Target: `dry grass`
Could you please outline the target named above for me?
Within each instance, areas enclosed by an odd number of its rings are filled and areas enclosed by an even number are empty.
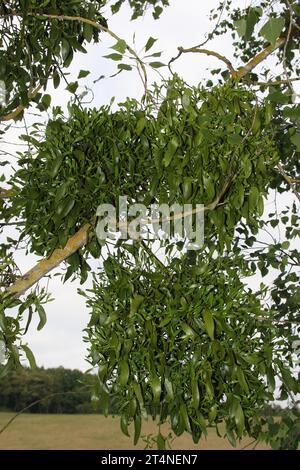
[[[133,446],[132,437],[128,438],[121,433],[118,418],[108,418],[98,415],[52,415],[22,414],[0,435],[0,449],[13,450],[17,449],[42,450],[68,449],[105,450],[145,449],[145,444],[141,439],[137,446]],[[188,434],[179,437],[174,440],[172,448],[181,450],[198,449],[233,449],[226,439],[218,438],[212,429],[207,439],[202,439],[196,446]],[[155,423],[151,419],[143,425],[142,434],[156,433]],[[14,415],[10,413],[0,413],[0,428]],[[237,448],[241,448],[252,441],[245,438]],[[257,446],[258,450],[265,447]]]

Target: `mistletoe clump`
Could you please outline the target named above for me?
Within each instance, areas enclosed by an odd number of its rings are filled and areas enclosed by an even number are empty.
[[[56,247],[63,247],[67,241],[84,223],[93,219],[100,203],[109,203],[118,208],[118,196],[127,196],[129,204],[138,201],[148,206],[152,203],[203,204],[207,207],[206,232],[209,237],[213,236],[220,249],[230,245],[234,229],[242,218],[251,223],[255,223],[256,218],[262,215],[273,167],[277,163],[279,155],[273,136],[268,105],[256,103],[252,94],[243,87],[230,83],[207,90],[198,87],[188,88],[177,77],[161,89],[154,89],[157,98],[165,90],[165,99],[158,105],[155,99],[148,105],[143,107],[135,100],[127,100],[118,111],[112,112],[110,106],[85,110],[74,105],[70,109],[70,116],[66,119],[57,108],[53,118],[49,121],[44,134],[27,137],[33,148],[33,152],[26,152],[19,161],[21,169],[17,171],[11,182],[14,187],[15,195],[12,211],[26,220],[23,234],[29,235],[31,240],[31,251],[39,255],[50,254]]]
[[[128,426],[134,421],[134,443],[138,441],[143,417],[147,417],[147,412],[158,418],[160,425],[169,419],[172,431],[178,436],[186,431],[192,434],[194,442],[198,442],[202,434],[206,435],[208,426],[216,426],[225,421],[226,427],[225,435],[232,444],[246,433],[253,436],[259,428],[258,411],[266,401],[271,400],[275,389],[274,364],[278,367],[282,364],[277,350],[280,340],[277,329],[272,323],[274,315],[272,311],[265,311],[260,298],[245,287],[240,277],[249,275],[241,260],[239,265],[227,258],[212,259],[208,254],[202,253],[192,257],[188,254],[179,259],[175,257],[168,266],[158,265],[137,245],[131,245],[130,255],[123,249],[118,251],[118,257],[109,257],[104,263],[104,270],[94,277],[93,287],[87,301],[91,316],[86,339],[91,345],[89,358],[92,365],[99,368],[99,386],[97,392],[102,405],[116,401],[120,410],[122,431],[128,435]],[[132,263],[134,257],[137,264]]]

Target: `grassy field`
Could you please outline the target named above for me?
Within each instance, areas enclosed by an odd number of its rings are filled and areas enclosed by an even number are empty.
[[[106,450],[145,449],[145,443],[141,440],[137,446],[133,446],[132,437],[128,438],[121,433],[119,425],[119,420],[111,417],[107,418],[99,415],[50,415],[22,414],[0,435],[0,449],[12,450],[19,449],[42,450],[69,449]],[[207,439],[202,439],[196,446],[188,434],[179,437],[174,440],[172,448],[184,450],[193,449],[233,449],[225,439],[218,438],[211,429]],[[156,433],[156,427],[150,418],[143,426],[142,434]],[[14,415],[10,413],[0,413],[0,429]],[[252,441],[245,438],[237,448],[241,448]],[[261,450],[264,446],[257,446]],[[169,428],[165,427],[164,432]]]

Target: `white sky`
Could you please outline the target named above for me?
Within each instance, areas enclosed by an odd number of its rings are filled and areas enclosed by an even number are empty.
[[[86,351],[82,338],[84,329],[89,319],[84,299],[77,294],[78,283],[68,282],[62,286],[59,277],[54,277],[49,283],[49,290],[56,299],[46,306],[48,321],[41,333],[36,331],[37,322],[32,322],[30,330],[26,337],[28,343],[34,353],[39,366],[54,367],[61,365],[71,368],[78,368],[84,370],[89,367],[85,359]],[[205,34],[211,31],[213,27],[208,18],[210,9],[218,5],[220,0],[203,1],[199,0],[170,0],[171,5],[162,15],[160,20],[154,21],[150,13],[144,18],[131,22],[129,9],[124,8],[109,21],[109,28],[132,45],[133,33],[136,33],[135,40],[137,50],[141,50],[150,36],[159,39],[151,51],[164,51],[162,58],[156,59],[165,62],[177,54],[177,46],[189,47],[199,44],[205,39]],[[90,85],[101,75],[108,76],[116,72],[116,63],[102,57],[109,53],[108,48],[116,42],[103,33],[101,43],[88,47],[88,54],[77,54],[70,70],[70,81],[76,79],[80,69],[90,70],[92,74],[80,82]],[[91,106],[98,106],[109,103],[111,97],[116,96],[116,102],[122,101],[128,96],[138,98],[142,96],[143,89],[136,72],[124,72],[117,77],[100,81],[93,86],[95,98]],[[220,64],[217,59],[202,55],[186,54],[173,67],[174,71],[178,71],[189,83],[196,84],[208,75],[207,68],[218,68]],[[232,59],[231,39],[222,37],[209,43],[208,47]],[[65,107],[70,94],[64,91],[64,84],[58,90],[48,89],[52,96],[52,104]],[[19,253],[16,259],[23,274],[36,263],[36,257]],[[17,134],[14,130],[9,136],[9,141],[16,140]],[[158,75],[150,71],[150,79],[160,80]],[[6,147],[11,153],[16,150],[12,145]],[[278,203],[282,205],[289,203],[290,198]],[[246,1],[238,1],[243,7]],[[234,65],[241,65],[233,61]]]

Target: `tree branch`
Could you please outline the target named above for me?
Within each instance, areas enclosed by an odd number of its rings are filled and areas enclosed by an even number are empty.
[[[16,297],[23,295],[26,291],[42,278],[66,259],[87,243],[89,236],[89,232],[91,228],[91,224],[87,223],[78,230],[68,241],[66,245],[63,249],[56,249],[49,258],[46,258],[40,261],[29,271],[8,288],[8,292],[12,294]]]
[[[0,116],[0,121],[7,121],[13,119],[14,119],[26,108],[22,105],[19,105],[15,110],[6,115],[2,116]],[[35,97],[38,93],[42,87],[44,85],[38,85],[33,91],[29,91],[28,94],[28,98],[31,99]]]
[[[291,187],[292,191],[298,200],[300,201],[300,195],[293,185],[294,184],[298,182],[300,182],[300,180],[295,179],[290,177],[285,171],[283,167],[279,164],[278,163],[277,168],[278,172],[282,175],[285,180]]]
[[[188,52],[195,53],[199,53],[204,54],[209,56],[213,56],[224,62],[227,66],[232,74],[236,73],[236,72],[231,63],[226,57],[214,51],[199,48],[195,47],[185,49],[182,47],[178,47],[178,50],[181,56],[182,53],[190,53]]]
[[[233,78],[238,79],[244,78],[250,72],[276,50],[284,45],[287,39],[286,37],[281,37],[279,38],[278,38],[274,45],[270,44],[262,51],[253,58],[244,66],[240,68],[233,74]]]
[[[296,77],[294,78],[284,79],[280,80],[276,80],[265,82],[258,82],[260,81],[250,83],[255,86],[265,87],[282,85],[287,84],[290,82],[300,81],[300,77]]]

